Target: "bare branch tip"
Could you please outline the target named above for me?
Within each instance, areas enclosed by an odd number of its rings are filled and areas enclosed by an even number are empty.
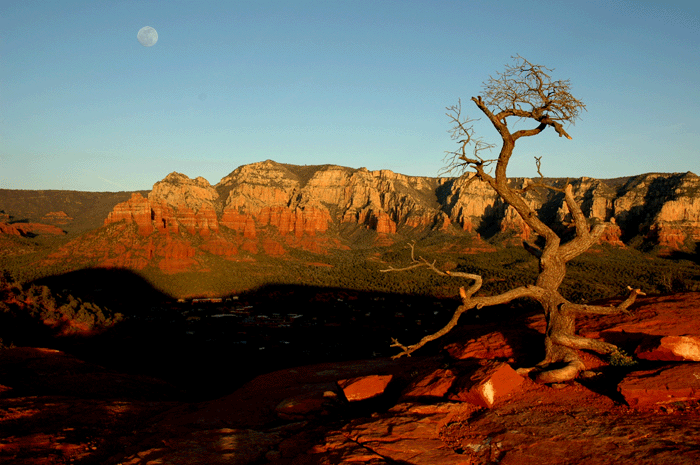
[[[646,293],[637,288],[632,288],[631,286],[627,286],[627,289],[633,293],[633,294],[638,295],[646,296]]]

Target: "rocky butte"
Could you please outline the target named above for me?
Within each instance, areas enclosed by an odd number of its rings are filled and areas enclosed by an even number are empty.
[[[514,239],[529,239],[531,232],[515,211],[472,173],[456,179],[406,176],[386,170],[373,171],[331,165],[313,166],[294,166],[268,160],[239,167],[215,185],[200,177],[193,179],[175,172],[155,184],[146,196],[135,192],[127,201],[117,204],[105,219],[102,232],[112,239],[100,242],[94,232],[72,242],[50,257],[49,261],[88,259],[94,264],[141,269],[152,264],[169,273],[207,269],[202,260],[208,253],[236,260],[259,253],[281,255],[293,247],[319,253],[335,248],[347,248],[347,225],[376,232],[377,245],[390,244],[415,231],[487,236],[508,231]],[[575,196],[590,219],[612,222],[601,240],[621,246],[631,242],[673,250],[691,248],[700,237],[700,180],[696,174],[689,173],[649,174],[609,180],[581,178],[572,181]],[[568,213],[561,194],[547,190],[529,189],[526,197],[544,220],[566,220]],[[511,180],[523,189],[529,185],[530,179],[519,178]],[[562,184],[564,180],[550,179],[552,185]]]

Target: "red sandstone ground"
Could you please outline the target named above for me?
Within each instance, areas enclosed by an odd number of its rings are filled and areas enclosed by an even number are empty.
[[[692,360],[700,343],[700,293],[642,298],[629,315],[580,319],[579,332],[622,344],[629,353],[640,347],[641,364],[631,367],[613,367],[593,355],[585,355],[588,371],[580,382],[552,386],[538,385],[513,371],[540,356],[542,317],[518,318],[479,328],[462,326],[441,354],[397,360],[379,359],[300,367],[262,375],[229,395],[203,404],[178,402],[174,389],[159,380],[116,373],[56,351],[22,348],[0,351],[0,462],[12,464],[114,463],[303,464],[369,463],[374,464],[561,464],[584,463],[687,464],[700,462],[700,363]],[[235,360],[220,368],[236,376]]]

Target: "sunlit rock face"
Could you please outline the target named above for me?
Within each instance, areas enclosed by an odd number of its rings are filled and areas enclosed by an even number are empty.
[[[105,225],[121,221],[138,225],[140,235],[147,235],[155,231],[178,233],[181,228],[191,234],[197,233],[204,235],[218,231],[219,227],[215,204],[218,199],[218,193],[205,179],[200,177],[193,180],[182,174],[176,173],[171,173],[163,180],[155,184],[147,199],[135,192],[129,200],[116,205],[105,221]]]
[[[223,210],[222,224],[243,232],[249,217],[253,219],[256,226],[274,226],[280,234],[310,235],[326,232],[332,223],[356,223],[381,233],[395,233],[400,224],[412,227],[430,227],[436,223],[445,228],[446,216],[439,209],[434,192],[436,179],[409,177],[382,170],[373,172],[363,169],[355,170],[336,166],[306,167],[283,165],[270,161],[240,167],[220,182],[216,188],[221,192],[227,192],[227,197]],[[432,205],[426,205],[425,197],[432,197]]]
[[[181,173],[172,173],[155,184],[147,197],[135,192],[128,201],[116,204],[103,225],[130,224],[145,241],[133,240],[133,244],[142,243],[142,253],[135,253],[139,267],[154,259],[160,268],[174,272],[197,268],[202,254],[212,254],[232,259],[243,254],[267,253],[279,256],[294,247],[322,254],[330,248],[344,247],[343,224],[376,232],[376,246],[391,244],[410,231],[431,231],[452,234],[470,234],[477,238],[498,236],[513,243],[536,240],[536,234],[528,227],[514,208],[504,203],[487,183],[470,174],[455,178],[437,178],[406,176],[386,170],[371,171],[330,165],[314,166],[287,165],[268,160],[239,167],[214,186],[202,177],[192,179]],[[649,247],[656,246],[669,250],[690,249],[700,238],[700,180],[694,173],[679,174],[649,174],[609,180],[582,178],[569,180],[575,198],[590,221],[609,224],[600,240],[621,247],[634,238]],[[566,234],[572,227],[572,218],[561,191],[567,180],[512,178],[510,188],[524,192],[524,201],[548,224],[556,225],[557,231]],[[172,244],[176,239],[189,247]],[[110,262],[123,260],[112,256]]]
[[[223,179],[217,186],[218,192],[227,192],[226,199],[223,207],[222,224],[251,238],[255,238],[260,227],[273,226],[278,233],[283,235],[292,234],[298,236],[326,231],[331,220],[329,210],[318,200],[310,201],[301,194],[301,179],[284,166],[271,161],[242,166]]]
[[[687,173],[670,179],[671,181],[665,190],[666,198],[649,226],[648,236],[651,240],[671,249],[683,249],[690,242],[700,242],[700,178],[691,173]]]
[[[384,234],[395,234],[403,228],[427,228],[447,231],[452,227],[469,232],[511,232],[520,239],[531,240],[533,233],[514,208],[505,204],[485,182],[468,175],[458,178],[433,178],[405,176],[386,170],[372,171],[334,166],[304,166],[284,165],[269,160],[239,167],[214,187],[202,178],[191,179],[182,174],[172,173],[154,186],[147,199],[136,193],[126,202],[118,204],[105,221],[105,225],[121,221],[136,223],[141,234],[147,235],[155,231],[176,233],[182,231],[203,236],[216,233],[221,225],[250,239],[256,238],[261,228],[272,227],[279,234],[299,237],[326,233],[333,224],[354,223]],[[590,220],[611,223],[603,237],[604,241],[620,245],[625,238],[641,235],[653,243],[671,248],[682,248],[687,242],[700,239],[700,184],[695,174],[648,174],[625,179],[601,180],[586,178],[570,180],[575,197]],[[571,216],[560,191],[533,186],[533,180],[518,178],[511,181],[511,188],[525,191],[525,202],[545,220],[554,224],[571,222]],[[548,183],[557,189],[563,186],[563,180],[552,180]]]
[[[199,177],[193,180],[182,174],[176,173],[171,173],[163,180],[155,184],[148,197],[151,207],[154,226],[160,230],[176,232],[182,227],[190,234],[198,233],[204,236],[217,231],[219,227],[215,203],[218,199],[218,193],[205,178]]]
[[[138,227],[140,234],[147,235],[154,231],[152,219],[153,213],[151,207],[150,202],[139,193],[134,193],[128,201],[117,204],[109,214],[104,223],[105,226],[122,221],[129,223],[135,223]]]

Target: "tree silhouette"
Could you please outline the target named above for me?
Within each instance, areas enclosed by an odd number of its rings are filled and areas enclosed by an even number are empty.
[[[546,185],[541,170],[541,158],[535,158],[540,179],[529,183],[524,189],[515,189],[510,186],[507,169],[517,141],[522,138],[538,135],[550,126],[561,137],[571,139],[563,125],[573,124],[585,107],[581,101],[571,96],[569,80],[552,80],[550,75],[553,70],[530,62],[517,55],[504,71],[484,82],[482,95],[470,98],[501,136],[501,146],[498,158],[492,159],[484,158],[484,153],[496,147],[475,135],[473,120],[462,116],[461,100],[457,105],[447,108],[452,127],[451,136],[457,143],[458,149],[447,153],[447,170],[476,171],[474,178],[484,181],[508,204],[514,208],[526,224],[539,236],[542,247],[527,243],[522,244],[539,262],[539,274],[534,284],[515,288],[496,296],[476,296],[482,284],[482,276],[458,272],[441,272],[435,265],[420,257],[416,257],[411,245],[412,264],[403,268],[390,268],[382,271],[400,271],[424,266],[437,273],[472,280],[471,286],[460,288],[461,303],[448,325],[411,346],[405,346],[394,340],[393,346],[401,348],[402,352],[395,357],[410,354],[427,343],[449,332],[456,324],[461,314],[468,310],[507,303],[520,298],[534,299],[542,306],[546,318],[545,359],[536,366],[522,371],[533,372],[537,381],[548,383],[561,382],[573,379],[586,368],[575,350],[584,349],[624,360],[625,356],[616,345],[575,335],[575,318],[577,314],[611,314],[626,312],[628,308],[642,292],[638,289],[630,289],[629,295],[619,305],[610,307],[572,303],[563,297],[558,290],[565,276],[567,262],[580,255],[597,242],[607,226],[605,222],[589,222],[574,197],[571,185],[567,182],[563,188]],[[525,200],[526,191],[535,188],[552,189],[563,194],[565,206],[571,221],[557,231],[540,219],[537,213]],[[532,123],[531,128],[512,131],[508,121],[519,120],[520,126]],[[495,173],[491,173],[495,163]]]

